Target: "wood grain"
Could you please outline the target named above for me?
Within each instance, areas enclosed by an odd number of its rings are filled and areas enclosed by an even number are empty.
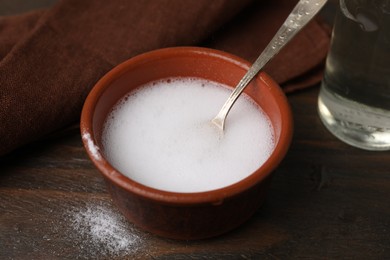
[[[77,128],[61,136],[35,143],[1,159],[0,173],[0,259],[150,259],[286,259],[293,258],[326,259],[342,258],[353,259],[385,259],[390,257],[390,191],[390,152],[367,152],[343,144],[325,130],[318,118],[316,108],[317,87],[288,96],[295,116],[295,132],[293,142],[287,157],[276,171],[267,201],[251,220],[236,230],[220,237],[202,241],[188,242],[168,240],[146,233],[123,220],[106,191],[103,179],[86,156]],[[102,245],[91,242],[91,238],[72,227],[74,214],[92,206],[104,207],[118,216],[131,233],[139,237],[140,242],[125,252],[110,253]]]

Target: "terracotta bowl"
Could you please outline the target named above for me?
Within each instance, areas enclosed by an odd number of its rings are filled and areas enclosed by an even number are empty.
[[[258,169],[246,178],[232,185],[219,189],[205,192],[191,193],[179,193],[163,191],[142,185],[124,176],[111,165],[105,158],[101,140],[102,127],[107,115],[118,100],[131,91],[148,82],[163,78],[180,76],[198,77],[222,83],[234,87],[243,76],[249,67],[249,63],[230,54],[215,50],[195,47],[177,47],[158,50],[137,56],[117,66],[103,77],[94,87],[86,100],[81,117],[81,132],[86,150],[90,158],[105,178],[109,192],[120,210],[131,222],[148,231],[164,237],[179,239],[200,239],[219,235],[235,228],[250,218],[263,202],[270,183],[271,174],[281,161],[287,152],[292,136],[293,127],[291,112],[286,98],[279,86],[265,73],[260,73],[244,91],[261,106],[268,115],[273,125],[276,146],[268,160]]]

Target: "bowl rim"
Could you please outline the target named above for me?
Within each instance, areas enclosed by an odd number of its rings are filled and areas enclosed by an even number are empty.
[[[287,152],[291,142],[293,129],[292,113],[287,99],[284,93],[277,83],[266,72],[261,72],[255,77],[266,84],[273,97],[277,100],[281,113],[280,137],[267,161],[255,171],[245,178],[233,184],[218,189],[200,192],[193,192],[187,193],[166,191],[153,188],[137,182],[125,176],[115,169],[104,157],[96,143],[93,128],[93,116],[96,105],[100,97],[113,81],[130,69],[140,63],[147,61],[151,61],[159,57],[159,59],[168,57],[184,55],[206,55],[232,63],[246,70],[250,67],[250,62],[229,53],[213,49],[201,47],[186,47],[172,47],[154,50],[133,57],[116,66],[102,77],[91,90],[86,99],[81,113],[80,128],[83,143],[88,155],[93,163],[98,169],[106,180],[127,191],[143,198],[164,204],[177,205],[213,204],[218,205],[227,199],[248,190],[268,177],[269,177],[282,160]]]

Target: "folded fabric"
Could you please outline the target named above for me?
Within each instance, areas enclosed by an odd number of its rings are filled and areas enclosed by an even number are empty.
[[[310,23],[266,66],[265,71],[269,73],[284,89],[287,93],[292,91],[314,85],[320,81],[322,77],[323,65],[328,49],[330,37],[330,28],[319,19]],[[292,10],[297,1],[287,0],[270,1],[257,1],[249,8],[239,14],[224,30],[220,31],[213,37],[213,41],[211,47],[229,52],[237,55],[253,63],[266,46]]]
[[[227,51],[252,61],[258,56],[297,1],[288,0],[278,1],[267,0],[252,2],[248,0],[186,0],[182,1],[170,0],[107,1],[99,0],[62,0],[48,10],[40,10],[20,15],[0,18],[0,104],[2,108],[0,112],[0,156],[19,147],[78,121],[84,100],[92,87],[106,72],[119,63],[138,54],[155,49],[172,46],[194,45],[211,47]],[[318,82],[321,76],[322,65],[329,43],[329,34],[318,21],[312,21],[266,69],[286,90],[308,86]]]

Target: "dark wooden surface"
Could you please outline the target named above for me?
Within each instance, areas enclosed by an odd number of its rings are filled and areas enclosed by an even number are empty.
[[[0,259],[195,259],[288,259],[295,258],[318,259],[390,259],[390,152],[368,152],[351,147],[337,140],[323,127],[317,115],[317,104],[318,86],[289,95],[295,121],[295,131],[292,146],[284,161],[276,171],[267,201],[252,219],[239,228],[225,235],[209,240],[189,242],[167,240],[144,232],[124,221],[112,203],[105,189],[103,179],[86,156],[77,127],[59,136],[38,142],[23,148],[0,160]],[[119,218],[120,225],[128,234],[136,236],[138,242],[121,251],[113,251],[106,248],[104,243],[94,241],[92,236],[81,226],[74,228],[75,215],[88,209],[102,208]]]

